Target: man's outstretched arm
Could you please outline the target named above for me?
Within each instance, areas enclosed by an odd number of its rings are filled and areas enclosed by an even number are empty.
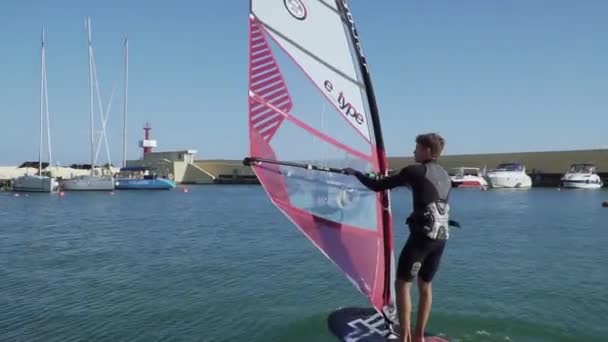
[[[407,185],[408,181],[407,176],[405,171],[403,170],[397,174],[390,176],[377,179],[368,176],[359,171],[350,168],[344,169],[346,174],[353,175],[365,186],[369,189],[373,191],[378,192],[391,189],[400,186]]]

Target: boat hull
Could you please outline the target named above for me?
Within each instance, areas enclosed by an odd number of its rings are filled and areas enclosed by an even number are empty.
[[[149,179],[125,178],[117,178],[115,181],[115,189],[120,190],[167,190],[172,189],[176,187],[175,181],[163,178]]]
[[[457,188],[465,188],[484,189],[488,187],[488,183],[482,177],[470,176],[466,176],[464,177],[452,177],[451,181],[452,187]]]
[[[490,188],[507,188],[524,189],[531,188],[532,184],[531,177],[524,173],[511,173],[502,172],[494,174],[488,172],[487,177],[488,184]]]
[[[568,172],[560,179],[562,187],[566,188],[589,189],[600,189],[603,185],[601,178],[595,173],[589,174],[591,173]]]
[[[82,176],[66,180],[61,183],[61,189],[68,191],[110,191],[115,189],[114,179],[110,176],[101,177],[97,176]]]
[[[604,185],[601,183],[584,181],[568,180],[562,180],[562,187],[566,188],[585,189],[599,189]]]
[[[20,192],[47,192],[49,193],[57,190],[59,184],[55,178],[45,176],[29,175],[18,177],[13,180],[12,187],[13,191]]]

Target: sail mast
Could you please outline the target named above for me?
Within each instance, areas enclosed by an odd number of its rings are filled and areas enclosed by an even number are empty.
[[[123,98],[124,103],[123,112],[124,112],[123,119],[123,159],[122,166],[126,168],[127,138],[127,110],[128,88],[128,35],[125,35],[124,50],[124,61],[125,65],[124,68],[124,100]]]
[[[46,62],[46,52],[44,52],[44,75],[43,73],[44,81],[44,91],[45,111],[46,117],[47,139],[47,143],[48,159],[49,157],[48,164],[50,168],[52,164],[52,149],[51,144],[50,121],[49,115],[48,96],[48,85],[47,81]]]
[[[43,110],[44,98],[43,100],[44,92],[44,84],[45,62],[44,64],[45,57],[44,34],[44,28],[43,26],[41,36],[41,63],[40,86],[40,119],[39,126],[40,124],[39,141],[39,164],[38,175],[41,176],[42,162],[43,135]]]
[[[87,38],[89,66],[89,79],[90,101],[90,152],[91,170],[90,172],[91,176],[94,175],[94,126],[93,99],[92,66],[92,57],[91,28],[91,24],[90,17],[87,17],[86,21],[87,33]]]
[[[355,51],[363,80],[368,101],[374,134],[377,160],[378,160],[379,172],[384,175],[388,175],[388,167],[386,157],[377,104],[373,88],[369,69],[352,15],[349,9],[347,0],[336,0],[337,5],[348,28],[348,34],[352,41],[353,45],[353,50]],[[385,287],[383,296],[386,303],[390,305],[393,301],[394,293],[392,274],[393,264],[393,250],[392,227],[390,208],[390,200],[387,191],[381,193],[382,211],[382,223],[384,239],[385,265]]]

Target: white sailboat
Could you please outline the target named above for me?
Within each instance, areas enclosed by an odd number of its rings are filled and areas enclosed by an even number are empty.
[[[129,45],[128,36],[125,34],[124,47],[124,87],[123,110],[123,150],[121,168],[115,177],[115,189],[120,190],[167,190],[175,188],[177,183],[172,179],[168,179],[163,177],[159,177],[147,167],[127,167],[127,120],[128,98],[128,67]]]
[[[37,174],[27,174],[13,179],[12,190],[19,192],[52,192],[57,190],[58,184],[57,180],[51,176],[43,175],[42,171],[43,167],[42,157],[43,143],[43,134],[44,112],[46,115],[47,137],[47,143],[49,161],[46,167],[50,167],[52,160],[50,137],[50,130],[48,104],[47,81],[46,74],[45,51],[45,33],[43,27],[41,35],[41,60],[40,115],[40,137],[38,170]]]
[[[89,72],[90,106],[90,128],[91,168],[90,175],[79,176],[67,180],[61,183],[61,188],[64,190],[79,191],[111,191],[115,188],[113,176],[109,170],[105,170],[102,168],[96,169],[95,166],[94,129],[94,112],[93,81],[94,74],[93,65],[93,55],[91,39],[91,25],[90,18],[87,18],[86,22],[88,42]],[[105,123],[104,121],[103,128],[105,132]]]

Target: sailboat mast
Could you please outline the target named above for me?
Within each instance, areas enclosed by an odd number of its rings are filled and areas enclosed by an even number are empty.
[[[41,176],[42,162],[43,135],[43,111],[44,79],[45,66],[44,59],[45,61],[44,33],[44,28],[42,28],[41,39],[41,64],[40,87],[40,133],[39,140],[40,138],[39,147],[39,162],[38,175]]]
[[[353,48],[357,58],[360,71],[365,87],[366,95],[369,105],[370,113],[373,129],[375,134],[374,138],[376,149],[377,160],[380,174],[384,175],[388,175],[388,168],[376,99],[373,88],[368,64],[365,56],[363,52],[362,47],[356,27],[349,9],[347,0],[336,1],[337,6],[341,13],[344,21],[347,25]],[[384,298],[385,302],[391,307],[394,303],[395,289],[393,285],[394,281],[393,248],[392,226],[390,210],[390,200],[388,192],[386,191],[381,194],[382,209],[382,221],[384,240],[384,249],[385,253],[384,258],[385,265]]]
[[[123,159],[122,166],[126,168],[127,134],[127,110],[128,88],[128,35],[125,35],[124,52],[124,60],[125,64],[124,71],[124,100],[123,98],[124,103],[123,112],[124,112],[123,119]]]
[[[94,173],[94,124],[93,101],[93,94],[92,71],[92,63],[91,56],[92,52],[91,33],[91,24],[90,17],[87,17],[86,25],[87,27],[88,48],[89,68],[89,77],[90,99],[90,141],[91,175],[95,174]]]
[[[43,79],[44,81],[44,100],[45,104],[44,105],[45,109],[46,121],[47,146],[48,158],[48,165],[50,169],[52,162],[52,154],[50,126],[49,108],[48,101],[48,87],[46,67],[46,48],[44,54],[44,61],[43,59],[44,67]]]

